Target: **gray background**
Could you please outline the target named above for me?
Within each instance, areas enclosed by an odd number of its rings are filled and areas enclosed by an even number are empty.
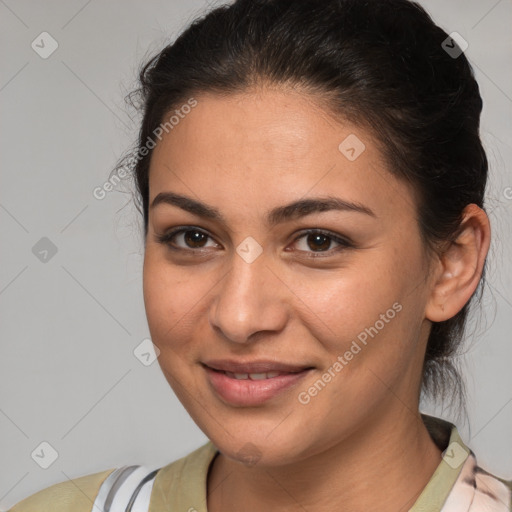
[[[1,76],[0,80],[2,184],[0,191],[0,219],[2,230],[0,280],[1,333],[0,384],[0,508],[4,510],[29,494],[53,483],[126,464],[144,464],[156,468],[188,453],[206,440],[176,399],[156,363],[145,367],[132,352],[149,335],[144,310],[141,285],[142,247],[139,219],[127,187],[118,187],[103,200],[94,199],[92,189],[103,184],[120,155],[135,139],[138,119],[124,105],[124,95],[133,88],[136,70],[143,57],[157,51],[209,4],[203,1],[70,1],[0,0]],[[470,43],[466,53],[474,66],[484,99],[482,134],[492,169],[487,207],[494,227],[483,313],[471,328],[465,365],[469,392],[469,422],[457,421],[465,440],[478,455],[481,465],[503,477],[512,478],[512,343],[512,278],[511,265],[512,159],[511,0],[425,0],[421,2],[447,32],[457,31]],[[30,46],[42,31],[50,33],[60,46],[48,59],[42,59]],[[30,455],[45,440],[60,454],[48,469],[42,469]],[[43,236],[52,241],[58,252],[43,262],[32,251]],[[454,419],[452,411],[436,411],[427,404],[423,409]]]

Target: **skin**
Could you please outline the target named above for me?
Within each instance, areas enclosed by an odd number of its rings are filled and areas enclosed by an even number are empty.
[[[451,318],[467,303],[479,281],[489,245],[490,231],[487,215],[474,204],[466,208],[460,237],[442,255],[429,258],[420,235],[413,191],[390,173],[369,131],[331,116],[311,97],[294,90],[264,87],[225,97],[208,94],[195,95],[198,105],[155,146],[150,169],[150,202],[164,190],[182,194],[219,209],[226,222],[203,218],[166,203],[150,208],[144,265],[144,298],[151,338],[160,351],[158,361],[168,382],[195,422],[220,450],[208,473],[208,511],[213,512],[236,510],[254,511],[409,510],[441,461],[441,453],[423,425],[418,410],[422,363],[431,322]],[[212,390],[200,362],[213,358],[248,359],[263,358],[315,367],[305,381],[259,406],[246,407],[227,404]],[[328,195],[360,203],[373,210],[375,217],[360,212],[335,210],[318,212],[268,228],[264,217],[270,209],[301,199]],[[296,397],[320,378],[366,327],[372,326],[396,302],[403,307],[308,404],[301,404]],[[208,234],[201,244],[189,246],[182,234],[172,241],[181,253],[158,241],[156,237],[178,226],[195,226]],[[327,237],[327,251],[319,251],[312,237],[301,236],[303,229],[329,230],[352,241],[354,246],[344,248]],[[356,134],[367,148],[352,162],[337,147],[349,134]],[[256,260],[248,264],[235,250],[250,235],[264,250]],[[251,463],[244,454],[258,454]]]

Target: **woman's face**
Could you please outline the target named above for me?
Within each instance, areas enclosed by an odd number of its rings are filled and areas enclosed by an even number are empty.
[[[416,410],[428,324],[424,314],[431,286],[411,189],[388,172],[370,133],[354,125],[333,121],[311,98],[292,91],[263,89],[233,96],[197,95],[197,105],[165,134],[154,150],[150,167],[149,220],[144,266],[144,297],[151,337],[160,352],[158,361],[170,385],[196,423],[226,456],[246,462],[272,465],[289,463],[320,453],[385,420]],[[178,228],[186,231],[158,239]]]

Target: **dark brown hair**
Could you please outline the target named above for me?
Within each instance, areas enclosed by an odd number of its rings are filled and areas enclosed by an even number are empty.
[[[463,53],[446,52],[446,41],[457,50],[458,46],[417,3],[404,0],[237,0],[232,4],[217,7],[196,20],[173,42],[143,65],[139,76],[140,86],[133,95],[143,113],[137,148],[132,155],[132,168],[137,190],[137,204],[144,218],[144,228],[147,235],[149,188],[149,169],[152,149],[142,156],[141,151],[170,112],[201,92],[228,94],[245,91],[257,84],[291,86],[324,100],[333,114],[371,128],[388,163],[391,172],[410,183],[417,197],[418,222],[428,251],[439,251],[439,243],[453,240],[458,235],[463,209],[472,202],[483,208],[488,162],[478,134],[482,102],[472,69]],[[464,403],[464,385],[452,360],[460,347],[472,297],[459,313],[449,320],[433,324],[428,340],[423,373],[423,392],[432,397],[459,396]],[[482,293],[483,276],[477,291]]]

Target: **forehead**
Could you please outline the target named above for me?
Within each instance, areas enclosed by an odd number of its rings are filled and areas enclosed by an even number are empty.
[[[230,95],[201,94],[195,96],[197,105],[175,125],[163,145],[169,150],[182,148],[184,143],[188,145],[193,143],[196,155],[180,155],[184,158],[192,156],[196,159],[222,156],[248,164],[255,163],[253,159],[255,155],[267,162],[287,158],[289,168],[297,161],[308,163],[316,159],[330,146],[331,152],[337,156],[339,138],[348,129],[355,129],[335,122],[311,97],[291,89],[257,89]]]
[[[372,203],[372,209],[383,212],[388,209],[400,208],[411,211],[412,199],[410,191],[404,182],[396,178],[387,170],[385,162],[370,133],[364,129],[341,119],[336,119],[312,97],[294,90],[260,89],[226,96],[211,94],[194,95],[197,104],[173,126],[157,145],[152,155],[150,175],[150,202],[160,191],[169,190],[201,197],[211,203],[226,205],[226,200],[238,206],[291,201],[308,195],[335,194],[354,201]]]

